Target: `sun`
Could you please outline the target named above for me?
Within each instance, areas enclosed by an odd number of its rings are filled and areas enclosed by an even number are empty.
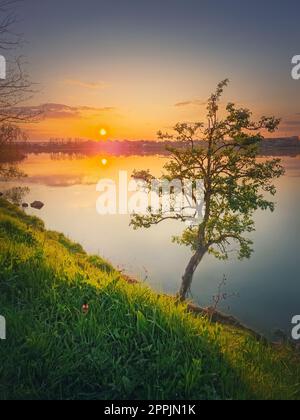
[[[105,137],[107,134],[107,130],[105,128],[101,128],[99,132],[100,136]]]
[[[105,158],[104,157],[101,161],[102,165],[105,166],[108,164],[108,160]]]

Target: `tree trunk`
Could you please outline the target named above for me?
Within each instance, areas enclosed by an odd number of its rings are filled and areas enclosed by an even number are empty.
[[[196,270],[203,258],[206,252],[206,250],[202,248],[200,248],[193,256],[190,261],[186,268],[184,276],[182,278],[182,284],[180,289],[179,296],[181,300],[185,300],[189,291],[190,290],[193,279],[194,274]]]

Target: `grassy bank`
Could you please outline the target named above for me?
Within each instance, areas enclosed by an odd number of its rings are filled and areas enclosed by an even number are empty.
[[[173,298],[161,297],[144,285],[129,284],[107,263],[98,257],[90,257],[77,245],[58,233],[46,231],[41,220],[30,217],[0,198],[0,314],[5,316],[7,321],[7,341],[0,341],[0,399],[225,399],[291,399],[300,398],[300,375],[299,360],[293,352],[283,347],[277,349],[259,342],[245,332],[233,328],[210,324],[206,319],[188,314],[185,305],[175,306]],[[89,310],[86,314],[81,309],[84,304],[89,304]],[[99,241],[106,240],[99,235]]]

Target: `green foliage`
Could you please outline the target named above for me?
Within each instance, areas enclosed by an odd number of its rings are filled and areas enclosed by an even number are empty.
[[[42,231],[45,229],[44,222],[40,219],[34,216],[30,216],[14,205],[2,198],[0,198],[0,204],[1,214],[3,215],[7,215],[16,218],[23,223],[29,227],[33,227],[37,230]]]
[[[115,270],[110,263],[101,258],[101,257],[93,255],[88,257],[88,262],[100,270],[110,274],[111,273],[115,272]]]
[[[6,189],[3,194],[3,197],[13,203],[20,206],[21,205],[24,198],[29,192],[30,191],[28,187],[14,187],[12,188]]]
[[[53,232],[48,232],[48,238],[58,242],[62,245],[70,252],[74,254],[85,254],[85,252],[80,244],[76,243],[73,242],[64,235],[60,233],[51,231]]]
[[[28,245],[33,245],[35,244],[35,240],[33,234],[29,231],[24,230],[23,226],[16,220],[7,216],[3,217],[0,216],[0,238],[4,238],[7,236],[12,240],[16,242],[19,242],[24,243]]]
[[[130,285],[114,270],[108,273],[106,265],[101,266],[103,260],[80,253],[76,253],[53,233],[41,229],[42,223],[38,223],[5,201],[0,199],[1,232],[0,237],[0,308],[7,321],[8,339],[0,343],[0,399],[213,399],[300,399],[299,389],[300,371],[299,357],[287,347],[276,348],[257,341],[247,333],[233,328],[210,324],[207,319],[189,314],[185,304],[176,304],[173,298],[156,294],[143,284]],[[29,245],[25,239],[29,231],[35,241]],[[90,305],[87,313],[82,311],[82,304]]]

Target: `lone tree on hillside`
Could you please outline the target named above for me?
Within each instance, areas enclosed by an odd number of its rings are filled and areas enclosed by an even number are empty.
[[[263,139],[262,130],[273,132],[278,128],[280,120],[273,117],[263,117],[257,122],[252,121],[252,114],[248,109],[236,107],[234,103],[228,103],[225,118],[219,118],[219,105],[222,94],[229,81],[225,80],[218,85],[215,93],[209,98],[207,106],[207,123],[180,123],[175,126],[173,135],[158,133],[161,139],[176,140],[176,147],[167,147],[171,155],[170,161],[164,166],[166,172],[162,178],[170,180],[174,179],[191,182],[195,185],[196,181],[201,180],[203,184],[204,215],[202,220],[185,228],[181,236],[173,238],[174,242],[191,247],[193,253],[183,276],[179,295],[182,300],[186,299],[190,289],[195,271],[207,253],[212,254],[218,259],[225,260],[229,258],[229,253],[236,252],[239,259],[250,258],[253,251],[252,247],[253,243],[248,234],[255,231],[254,214],[257,209],[274,211],[275,205],[271,198],[277,193],[273,181],[283,175],[284,171],[279,158],[265,161],[257,160],[260,144]],[[131,222],[134,229],[151,227],[169,219],[186,222],[190,219],[179,212],[172,215],[164,214],[162,209],[154,214],[150,206],[146,215],[133,214]],[[153,178],[148,171],[134,173],[134,178],[142,179],[150,184]],[[197,198],[192,193],[195,206]]]

